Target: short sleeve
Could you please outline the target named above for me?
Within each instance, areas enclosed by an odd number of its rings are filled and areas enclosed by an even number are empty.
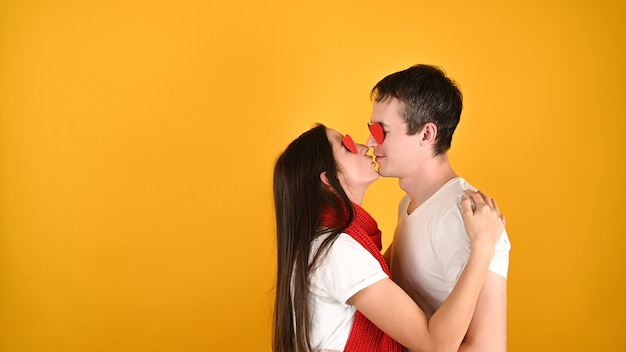
[[[355,294],[361,290],[383,279],[388,278],[377,259],[360,244],[350,236],[346,234],[341,234],[330,248],[327,254],[316,271],[318,278],[318,282],[323,290],[327,291],[328,296],[332,297],[340,302],[345,303]]]
[[[490,271],[507,279],[508,274],[509,260],[509,253],[511,248],[511,244],[508,237],[506,230],[504,230],[499,240],[496,245],[494,255],[490,263],[489,268]]]

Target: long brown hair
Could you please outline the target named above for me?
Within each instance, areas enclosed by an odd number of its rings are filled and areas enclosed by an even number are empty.
[[[319,124],[294,140],[278,158],[275,165],[273,187],[276,222],[277,246],[277,272],[276,293],[274,313],[273,352],[310,352],[311,311],[309,307],[310,277],[318,262],[346,226],[352,221],[354,214],[352,204],[341,186],[337,176],[337,167],[324,125]],[[319,222],[323,204],[334,209],[336,214],[347,214],[345,222],[332,229],[320,229]],[[329,233],[316,253],[311,254],[311,243],[318,235]],[[325,171],[330,185],[323,184],[320,176]]]

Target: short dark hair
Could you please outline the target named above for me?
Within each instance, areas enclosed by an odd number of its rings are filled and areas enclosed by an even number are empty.
[[[394,98],[398,99],[402,106],[401,112],[407,124],[407,134],[412,135],[420,131],[426,123],[433,122],[437,127],[437,135],[434,150],[435,155],[443,154],[450,149],[453,134],[459,122],[462,109],[462,94],[456,82],[447,77],[443,69],[435,66],[420,64],[387,76],[378,82],[371,91],[371,97],[373,101],[379,102]]]

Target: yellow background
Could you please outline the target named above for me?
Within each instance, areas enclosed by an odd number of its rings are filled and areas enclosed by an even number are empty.
[[[498,200],[508,220],[507,227],[513,244],[509,280],[509,351],[619,351],[623,346],[625,319],[625,156],[626,4],[622,1],[527,1],[512,3],[497,1],[284,1],[51,1],[7,0],[0,2],[0,351],[269,351],[275,252],[271,181],[274,160],[287,143],[318,121],[365,141],[370,110],[369,90],[381,77],[419,62],[440,65],[462,85],[465,107],[450,156],[457,172]],[[396,180],[383,180],[373,185],[365,201],[390,241],[400,192]]]

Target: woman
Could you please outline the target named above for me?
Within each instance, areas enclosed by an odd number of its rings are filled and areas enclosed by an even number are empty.
[[[470,258],[459,281],[448,299],[430,319],[425,314],[404,291],[389,278],[389,271],[381,253],[381,235],[376,223],[360,206],[368,186],[379,177],[366,146],[354,143],[350,138],[322,125],[318,125],[294,140],[278,158],[274,172],[274,196],[277,227],[278,269],[275,306],[273,348],[274,352],[335,351],[402,351],[402,345],[414,351],[457,350],[469,326],[496,242],[504,227],[504,221],[495,203],[482,194],[471,192],[461,203],[465,227],[472,244]]]

